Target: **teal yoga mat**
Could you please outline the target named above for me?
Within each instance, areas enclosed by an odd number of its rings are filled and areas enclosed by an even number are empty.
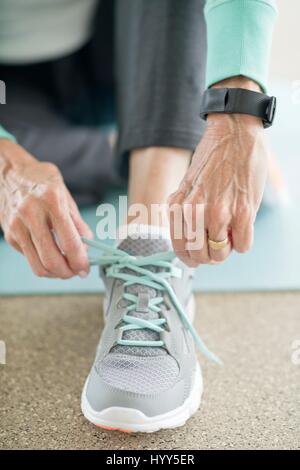
[[[197,269],[195,284],[195,291],[238,291],[261,290],[289,290],[300,289],[300,186],[299,182],[300,174],[300,161],[298,137],[300,129],[300,104],[293,102],[290,83],[276,85],[270,89],[278,96],[278,107],[276,123],[273,128],[268,131],[288,185],[290,196],[290,202],[275,208],[264,206],[258,215],[255,228],[255,242],[251,251],[243,255],[233,253],[225,263],[216,266],[203,266]],[[38,278],[32,274],[25,259],[6,244],[2,239],[0,243],[0,295],[54,294],[77,293],[97,293],[103,291],[103,286],[98,276],[97,268],[93,268],[87,279],[76,278],[64,281]],[[82,212],[85,219],[94,230],[100,217],[96,215],[96,208],[92,207]],[[119,194],[113,193],[108,197],[106,202],[116,202]]]

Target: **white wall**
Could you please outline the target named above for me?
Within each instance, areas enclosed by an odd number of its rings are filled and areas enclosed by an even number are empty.
[[[275,28],[274,35],[271,59],[270,74],[270,78],[271,80],[279,78],[288,79],[289,81],[300,80],[300,0],[277,0],[279,14]]]

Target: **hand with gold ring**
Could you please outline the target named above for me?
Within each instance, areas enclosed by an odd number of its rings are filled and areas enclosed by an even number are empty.
[[[253,239],[253,227],[255,219],[263,194],[267,172],[267,164],[270,151],[261,120],[253,116],[238,114],[208,114],[206,130],[193,156],[191,164],[177,191],[169,197],[171,235],[174,251],[187,265],[195,267],[200,264],[207,264],[224,261],[229,255],[233,249],[241,253],[247,251],[251,247]],[[256,91],[260,91],[258,85],[250,80],[241,77],[226,80],[218,86],[247,88]],[[190,249],[188,233],[202,233],[202,242],[200,247]],[[178,212],[171,209],[176,206],[180,208],[182,215],[181,220],[183,236],[179,238],[176,234],[178,230]],[[193,209],[189,211],[184,211],[189,205]],[[199,223],[199,213],[204,215]],[[199,205],[202,211],[196,212]],[[177,217],[172,216],[176,213]]]

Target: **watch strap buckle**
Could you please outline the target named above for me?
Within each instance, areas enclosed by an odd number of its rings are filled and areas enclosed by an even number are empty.
[[[271,126],[274,120],[276,109],[276,97],[272,96],[271,98],[270,96],[270,100],[266,109],[266,116],[264,120],[264,127],[267,128]]]

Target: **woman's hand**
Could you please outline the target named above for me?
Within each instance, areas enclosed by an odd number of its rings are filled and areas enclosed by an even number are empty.
[[[92,233],[81,217],[75,203],[65,185],[57,167],[50,163],[41,163],[34,158],[20,146],[5,139],[0,139],[0,222],[7,242],[20,252],[27,258],[34,273],[39,276],[56,277],[66,279],[78,274],[83,277],[87,275],[89,268],[86,249],[81,240],[80,236],[92,237]]]
[[[184,237],[179,238],[175,235],[181,232],[176,225],[181,222],[177,211],[170,211],[171,233],[174,249],[178,257],[191,266],[196,266],[200,264],[223,261],[230,253],[232,248],[239,252],[244,252],[250,249],[253,239],[253,226],[258,209],[260,205],[264,189],[267,172],[267,161],[269,150],[261,120],[255,117],[244,115],[212,114],[208,116],[206,131],[194,154],[191,165],[184,178],[178,190],[170,196],[169,201],[170,210],[175,203],[182,216]],[[202,245],[192,249],[186,244],[192,241],[189,235],[196,230],[202,230]],[[228,236],[229,242],[224,249],[216,250],[209,247],[208,238],[214,241],[223,241]],[[190,204],[191,211],[187,210],[185,204]],[[201,205],[197,216],[196,205]],[[198,217],[201,212],[204,217]]]

